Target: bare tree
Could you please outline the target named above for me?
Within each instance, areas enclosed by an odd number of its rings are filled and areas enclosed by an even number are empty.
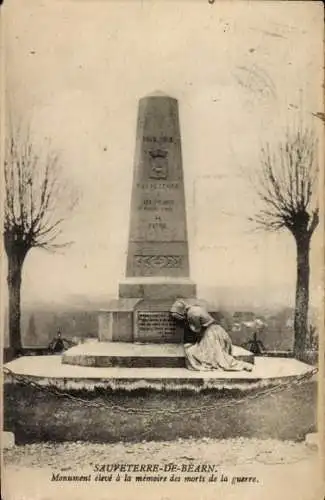
[[[295,336],[294,341],[294,352],[296,357],[301,358],[304,351],[308,327],[309,287],[310,265],[310,244],[312,236],[319,222],[319,214],[316,185],[318,170],[316,155],[317,151],[317,141],[312,131],[305,127],[301,127],[293,131],[287,130],[284,140],[272,149],[269,144],[261,149],[261,168],[256,175],[255,189],[262,204],[261,208],[251,219],[259,227],[269,231],[289,230],[296,242],[297,268],[294,327]]]
[[[70,189],[68,183],[64,181],[58,155],[52,152],[48,144],[44,153],[38,150],[31,139],[29,132],[23,133],[20,129],[15,129],[8,138],[4,168],[5,192],[4,221],[4,244],[8,262],[8,273],[7,278],[9,293],[9,331],[10,347],[15,355],[22,348],[21,335],[21,286],[23,265],[29,251],[33,248],[42,248],[50,251],[65,247],[71,243],[60,241],[62,226],[67,216],[77,202],[77,194]]]

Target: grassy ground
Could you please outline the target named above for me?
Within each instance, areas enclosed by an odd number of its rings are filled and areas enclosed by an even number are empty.
[[[223,439],[240,437],[253,438],[271,438],[285,440],[303,440],[306,434],[316,430],[316,398],[317,386],[315,381],[310,380],[301,385],[290,387],[278,393],[246,398],[245,393],[233,394],[212,390],[194,394],[190,392],[121,391],[111,392],[70,392],[73,398],[67,398],[29,387],[12,384],[5,384],[4,429],[14,432],[17,444],[46,441],[84,441],[101,443],[153,441],[168,441],[180,438],[206,438]],[[83,402],[75,398],[83,398]]]

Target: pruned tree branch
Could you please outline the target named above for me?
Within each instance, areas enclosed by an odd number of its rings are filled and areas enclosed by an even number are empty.
[[[8,139],[4,169],[5,191],[4,237],[7,253],[13,250],[13,246],[18,246],[27,252],[31,247],[37,247],[52,250],[65,247],[72,242],[59,241],[62,234],[62,226],[78,201],[78,196],[64,179],[58,155],[48,148],[44,155],[37,150],[28,131],[25,135],[17,128]]]
[[[289,230],[295,235],[304,232],[311,237],[319,222],[316,196],[316,187],[318,168],[316,158],[317,142],[312,131],[307,128],[300,128],[294,132],[288,130],[283,141],[273,148],[268,143],[261,150],[261,168],[256,175],[254,189],[263,207],[249,220],[255,223],[257,227],[272,231],[277,231],[285,228]]]
[[[319,221],[319,209],[317,208],[313,211],[312,216],[310,221],[310,225],[308,229],[309,234],[312,235],[314,231],[318,225]]]

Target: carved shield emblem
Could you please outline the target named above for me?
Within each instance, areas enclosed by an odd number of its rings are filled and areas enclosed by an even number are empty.
[[[166,179],[168,175],[168,152],[164,150],[160,149],[159,149],[149,151],[150,167],[149,177],[152,179]]]

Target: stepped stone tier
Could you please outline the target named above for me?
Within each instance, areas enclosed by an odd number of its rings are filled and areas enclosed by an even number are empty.
[[[194,390],[198,388],[202,389],[213,388],[220,391],[221,397],[226,389],[234,390],[234,396],[238,398],[238,389],[240,389],[240,398],[242,398],[243,391],[251,389],[263,389],[285,383],[286,384],[291,381],[295,383],[300,379],[311,377],[315,372],[316,368],[291,358],[263,357],[255,357],[254,369],[250,372],[202,371],[193,371],[183,368],[176,368],[138,367],[131,370],[127,367],[100,367],[85,365],[65,363],[61,363],[61,356],[23,356],[4,365],[5,377],[4,384],[10,383],[15,384],[15,376],[21,376],[28,377],[31,382],[35,382],[45,386],[56,387],[65,391],[72,389],[85,389],[94,390],[98,388],[113,389],[125,388],[129,390],[143,388],[174,390],[178,391],[185,386]],[[98,351],[95,347],[86,344],[78,346],[80,350],[84,349],[85,356],[90,356]],[[59,412],[61,411],[62,399],[56,398]],[[251,412],[247,415],[247,410],[244,417],[249,419],[248,426],[251,422]],[[106,343],[107,348],[114,349],[115,343]],[[225,418],[223,409],[219,418]],[[103,343],[98,343],[98,350],[102,347]],[[218,403],[213,411],[218,411]],[[234,412],[233,404],[229,411]],[[286,428],[290,420],[286,419]],[[69,351],[66,351],[65,356],[69,356]],[[288,411],[287,403],[284,410]],[[39,423],[39,413],[36,419]],[[257,398],[263,402],[264,398]],[[269,405],[273,404],[272,398]],[[150,347],[161,347],[156,345]],[[296,406],[293,411],[297,411]]]
[[[106,343],[99,342],[91,344],[83,344],[73,347],[63,354],[62,359],[62,363],[67,364],[92,367],[114,367],[137,368],[145,368],[149,367],[154,368],[185,368],[185,357],[183,345],[169,344],[141,344],[120,342]],[[238,346],[234,346],[233,353],[236,358],[241,360],[254,364],[254,355],[250,352]]]

